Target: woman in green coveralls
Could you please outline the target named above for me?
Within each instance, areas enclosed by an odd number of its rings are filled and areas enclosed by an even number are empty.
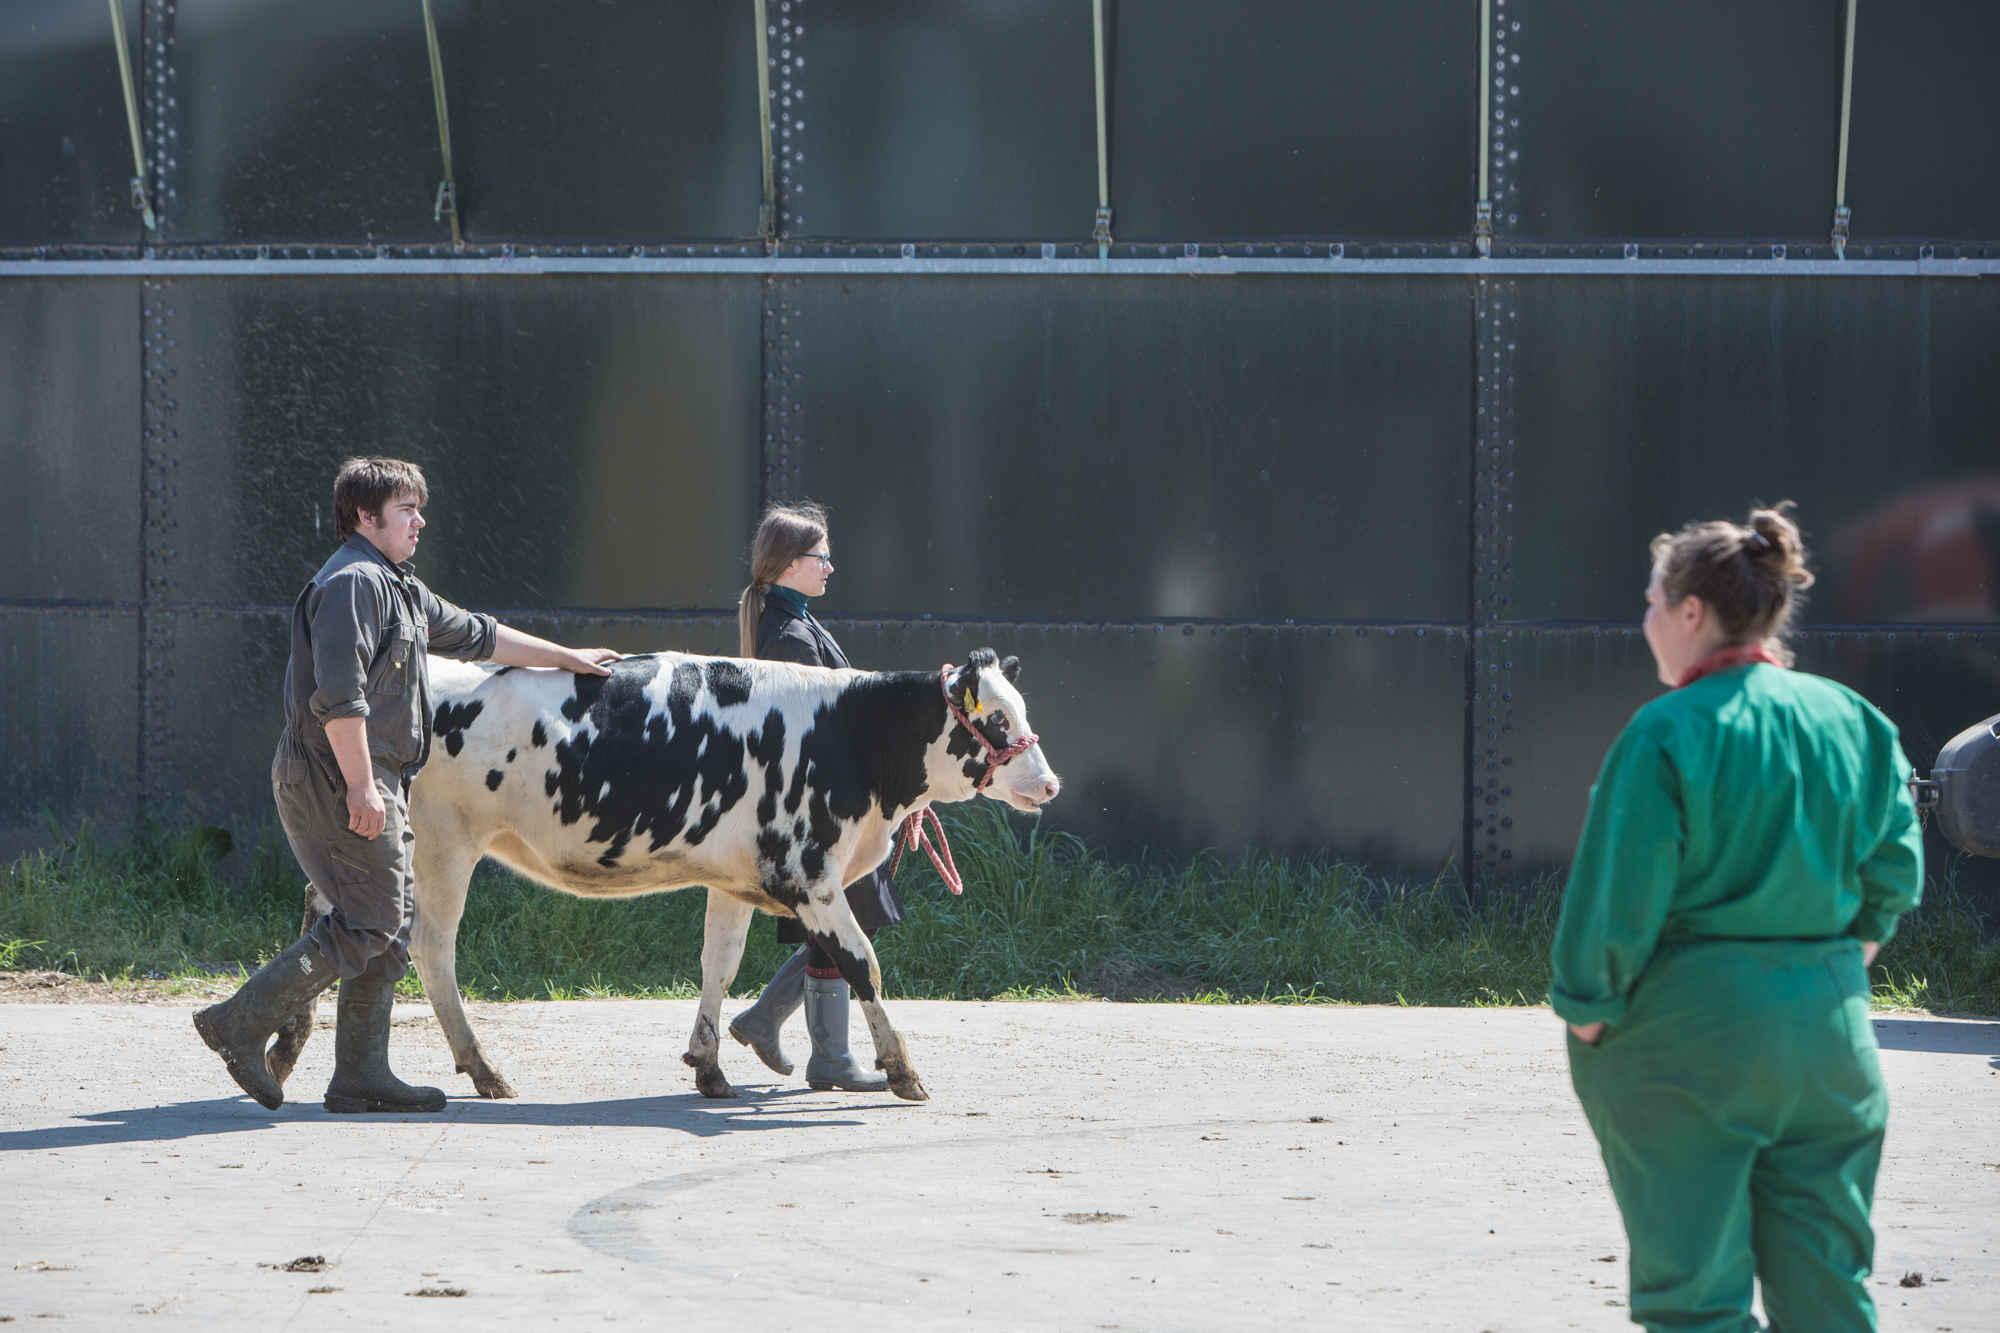
[[[1921,894],[1921,842],[1895,726],[1842,685],[1793,671],[1780,641],[1798,592],[1811,583],[1798,530],[1780,510],[1753,511],[1749,526],[1702,522],[1654,539],[1645,633],[1669,693],[1640,709],[1609,751],[1592,794],[1553,949],[1552,1006],[1569,1025],[1572,1081],[1598,1140],[1630,1240],[1631,1319],[1650,1330],[1754,1331],[1753,1276],[1774,1329],[1797,1333],[1876,1329],[1875,1309],[1864,1285],[1874,1260],[1870,1210],[1888,1108],[1868,1008],[1867,964]]]

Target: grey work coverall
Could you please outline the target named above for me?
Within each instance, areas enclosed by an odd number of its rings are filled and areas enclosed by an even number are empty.
[[[397,980],[408,970],[413,878],[413,835],[408,825],[408,785],[428,757],[430,737],[427,651],[468,661],[492,657],[498,625],[492,617],[465,611],[436,597],[415,577],[411,564],[394,565],[360,534],[349,537],[314,577],[295,604],[285,690],[286,726],[280,737],[272,769],[275,802],[292,849],[316,889],[334,906],[308,933],[341,978],[356,978],[377,956],[386,954],[384,978]],[[387,809],[384,831],[371,841],[350,831],[346,787],[325,730],[328,720],[365,716],[375,783]]]

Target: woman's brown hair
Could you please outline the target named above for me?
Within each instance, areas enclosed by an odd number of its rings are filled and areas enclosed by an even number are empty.
[[[764,609],[764,589],[773,585],[797,557],[810,551],[828,536],[828,518],[824,507],[813,502],[770,505],[762,516],[751,549],[752,582],[745,588],[739,600],[739,637],[740,657],[755,657],[757,628]]]
[[[1649,546],[1668,606],[1678,605],[1690,595],[1699,597],[1717,617],[1729,643],[1764,642],[1789,663],[1790,653],[1778,641],[1787,630],[1804,591],[1814,583],[1799,528],[1785,513],[1795,505],[1787,500],[1771,508],[1752,508],[1747,527],[1723,520],[1689,524],[1677,533],[1660,533]]]

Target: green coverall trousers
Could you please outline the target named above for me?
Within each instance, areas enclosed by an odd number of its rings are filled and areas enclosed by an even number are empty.
[[[1573,1084],[1599,1142],[1630,1241],[1631,1319],[1649,1330],[1754,1333],[1753,1277],[1762,1283],[1765,1311],[1779,1333],[1874,1333],[1877,1316],[1865,1284],[1873,1263],[1872,1199],[1887,1113],[1859,941],[1708,941],[1661,947],[1639,982],[1626,1017],[1593,1047],[1569,1038]]]

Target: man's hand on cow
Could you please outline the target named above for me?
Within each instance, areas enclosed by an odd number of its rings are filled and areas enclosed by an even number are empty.
[[[1585,1025],[1569,1024],[1569,1030],[1579,1041],[1592,1046],[1597,1045],[1607,1026],[1603,1021]]]
[[[492,660],[502,665],[553,668],[584,674],[607,676],[611,673],[608,665],[622,659],[622,654],[607,648],[572,649],[503,625],[499,625]]]
[[[363,838],[373,839],[382,833],[386,823],[386,806],[380,793],[372,780],[348,788],[349,829]]]
[[[568,660],[560,664],[563,668],[579,674],[611,675],[610,665],[622,659],[622,654],[607,648],[592,648],[590,649],[564,650]]]

